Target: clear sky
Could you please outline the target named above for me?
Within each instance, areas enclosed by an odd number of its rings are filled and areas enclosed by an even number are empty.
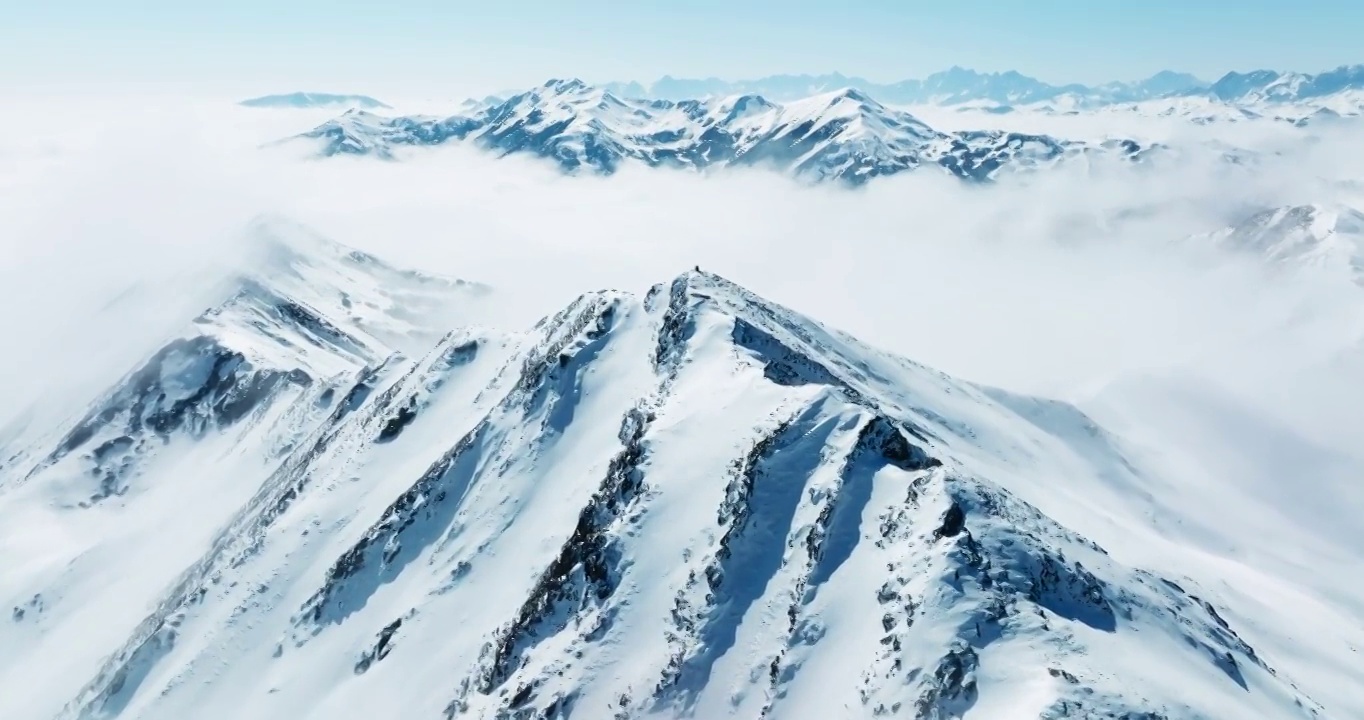
[[[587,0],[506,2],[443,0],[0,0],[0,86],[45,89],[165,83],[244,92],[294,90],[378,92],[391,88],[440,92],[489,92],[529,85],[550,77],[577,76],[591,81],[656,79],[660,75],[742,78],[769,74],[836,71],[880,81],[922,76],[955,64],[983,70],[1014,69],[1056,83],[1140,78],[1161,69],[1185,70],[1210,79],[1232,69],[1274,68],[1313,71],[1364,61],[1364,0],[938,0],[751,1],[735,0]]]

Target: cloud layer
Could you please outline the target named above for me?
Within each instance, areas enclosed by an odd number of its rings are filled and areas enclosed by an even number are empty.
[[[1179,240],[1241,219],[1251,208],[1314,201],[1356,201],[1360,191],[1345,183],[1364,151],[1342,131],[1285,131],[1281,124],[1237,126],[1233,140],[1262,154],[1254,167],[1217,161],[1206,128],[1175,132],[1153,121],[1147,129],[1180,151],[1154,167],[1058,170],[981,188],[927,172],[883,180],[860,191],[804,186],[761,169],[708,175],[630,168],[610,178],[565,177],[535,159],[494,157],[460,146],[417,152],[395,164],[358,159],[311,160],[297,147],[258,151],[258,144],[308,128],[321,117],[307,113],[262,113],[228,106],[129,100],[94,105],[50,99],[6,116],[0,150],[10,171],[0,174],[0,248],[3,252],[0,324],[12,347],[33,349],[6,357],[0,397],[21,398],[36,378],[122,365],[91,360],[94,352],[132,361],[154,337],[208,303],[219,278],[244,261],[240,231],[259,212],[289,216],[335,239],[405,264],[491,283],[503,294],[498,324],[523,326],[586,290],[609,287],[640,291],[694,265],[721,273],[756,291],[881,346],[957,375],[1014,389],[1082,399],[1124,374],[1179,369],[1253,389],[1324,365],[1338,369],[1358,336],[1356,290],[1270,277],[1247,259],[1217,256]],[[124,296],[123,319],[110,323],[105,304],[136,284],[144,295]],[[1075,131],[1077,120],[1055,118],[1056,132]]]

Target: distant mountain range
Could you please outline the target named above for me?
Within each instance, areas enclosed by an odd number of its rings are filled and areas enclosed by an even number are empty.
[[[398,147],[467,142],[500,154],[528,154],[551,159],[567,172],[584,170],[610,174],[625,162],[698,169],[749,166],[772,167],[810,180],[837,180],[853,184],[926,166],[972,181],[989,180],[1005,169],[1033,168],[1095,153],[1130,160],[1142,159],[1153,148],[1121,137],[1099,142],[1068,141],[1047,136],[997,130],[945,132],[932,128],[909,113],[884,105],[861,91],[847,88],[783,103],[752,94],[697,100],[631,99],[578,80],[555,80],[504,100],[472,102],[450,117],[386,117],[354,110],[298,137],[320,142],[321,155],[353,154],[391,158]]]
[[[889,104],[955,104],[981,101],[1002,104],[1028,104],[1066,97],[1085,104],[1097,105],[1184,96],[1208,96],[1227,102],[1291,102],[1305,100],[1347,90],[1364,90],[1364,65],[1352,65],[1316,74],[1259,70],[1246,73],[1231,72],[1212,83],[1189,74],[1166,70],[1139,81],[1106,83],[1094,86],[1078,84],[1054,85],[1014,71],[985,73],[957,66],[922,78],[880,83],[836,73],[820,75],[775,75],[751,80],[687,79],[667,76],[647,85],[636,82],[606,84],[602,87],[620,96],[665,99],[680,99],[741,94],[759,94],[771,100],[789,100],[845,87],[857,87]]]
[[[566,172],[612,173],[627,163],[703,170],[750,166],[764,167],[813,181],[835,180],[857,186],[874,178],[931,167],[969,181],[990,181],[1003,172],[1039,169],[1075,159],[1104,158],[1139,162],[1168,147],[1136,138],[1110,135],[1077,139],[1003,129],[988,118],[978,121],[989,129],[948,131],[934,128],[909,111],[917,104],[951,105],[965,112],[1070,114],[1143,113],[1150,116],[1180,118],[1194,124],[1262,121],[1285,122],[1301,127],[1318,123],[1352,122],[1364,114],[1364,66],[1343,67],[1316,75],[1270,71],[1231,73],[1210,84],[1188,74],[1165,71],[1139,82],[1054,86],[1016,72],[982,73],[958,67],[921,79],[882,85],[843,75],[781,75],[749,81],[663,79],[651,85],[613,83],[595,86],[576,79],[553,80],[527,91],[463,101],[451,116],[382,116],[360,107],[292,139],[314,141],[321,155],[367,155],[391,160],[401,148],[466,143],[501,155],[524,154],[549,159]],[[1236,163],[1249,160],[1247,152],[1222,144],[1221,156]]]
[[[365,95],[350,95],[321,93],[296,92],[287,94],[269,95],[245,100],[238,103],[244,107],[287,109],[330,108],[350,107],[368,109],[391,109],[391,106]]]

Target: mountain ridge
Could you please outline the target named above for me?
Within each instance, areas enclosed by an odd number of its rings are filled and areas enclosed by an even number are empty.
[[[881,83],[836,73],[817,75],[773,75],[748,80],[688,79],[666,76],[648,84],[637,82],[608,82],[602,86],[625,96],[679,100],[714,95],[761,94],[776,100],[788,100],[849,85],[859,87],[890,102],[900,104],[956,104],[981,100],[1010,105],[1037,103],[1067,96],[1093,106],[1186,96],[1206,96],[1229,102],[1267,101],[1290,102],[1314,98],[1349,89],[1364,90],[1364,65],[1344,65],[1314,74],[1268,70],[1241,72],[1231,71],[1210,82],[1190,74],[1166,69],[1136,81],[1111,81],[1093,85],[1074,83],[1056,85],[1015,71],[983,72],[957,66],[920,78]]]
[[[448,117],[385,117],[354,110],[293,139],[316,142],[322,155],[370,155],[392,159],[397,148],[466,142],[501,155],[527,153],[549,159],[568,172],[583,170],[611,174],[625,161],[702,170],[713,167],[765,166],[814,180],[837,180],[858,186],[874,178],[930,166],[969,181],[989,181],[1001,172],[1048,166],[1065,159],[1092,155],[1139,162],[1154,148],[1118,137],[1099,142],[1060,140],[1044,135],[994,130],[947,132],[935,130],[907,112],[885,105],[859,89],[848,87],[782,104],[754,95],[683,101],[627,99],[577,79],[554,79],[528,91]]]
[[[1310,270],[1345,279],[1357,285],[1364,286],[1364,212],[1342,203],[1317,203],[1265,209],[1228,228],[1196,237],[1196,241],[1258,257],[1270,267],[1295,271]]]
[[[471,324],[415,328],[403,302],[386,302],[396,277],[461,303],[472,287],[426,280],[343,248],[294,244],[285,261],[195,327],[238,348],[269,347],[228,372],[191,372],[159,351],[92,407],[89,417],[115,430],[65,434],[59,463],[21,461],[0,470],[0,541],[24,529],[32,511],[68,536],[5,582],[16,611],[0,637],[19,651],[0,657],[0,688],[51,687],[52,697],[0,692],[36,717],[326,717],[386,712],[421,717],[828,717],[843,714],[945,718],[1016,710],[1044,718],[1334,717],[1350,708],[1324,708],[1298,687],[1300,658],[1258,652],[1265,626],[1242,627],[1217,585],[1137,563],[1071,527],[1159,485],[1116,439],[1073,406],[983,388],[874,348],[698,267],[640,293],[589,291],[527,330],[501,332]],[[49,506],[53,494],[101,487],[103,477],[63,470],[63,460],[115,466],[127,482],[88,505]],[[83,583],[103,563],[127,571],[135,557],[138,571],[96,593]],[[259,393],[246,374],[269,369],[307,374]],[[80,632],[90,651],[55,663],[56,641]],[[150,549],[191,520],[201,526],[172,548]],[[424,351],[399,352],[383,336],[425,338]],[[299,272],[313,293],[289,301]]]

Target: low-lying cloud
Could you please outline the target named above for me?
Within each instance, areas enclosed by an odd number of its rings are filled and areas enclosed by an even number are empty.
[[[1225,163],[1198,141],[1175,158],[1144,168],[1072,167],[981,187],[967,185],[930,171],[876,181],[862,190],[805,185],[764,170],[695,173],[628,167],[610,178],[562,176],[545,162],[521,157],[497,158],[465,146],[413,151],[399,161],[301,158],[299,146],[259,150],[258,144],[307,129],[320,117],[305,113],[264,113],[220,105],[135,104],[92,108],[50,101],[40,112],[10,111],[1,132],[0,215],[0,323],[10,351],[0,370],[0,397],[16,408],[36,380],[96,366],[92,352],[131,363],[151,337],[194,313],[218,289],[209,279],[242,263],[240,230],[258,213],[278,213],[394,262],[490,283],[506,297],[498,323],[521,327],[588,290],[611,287],[640,292],[696,264],[871,342],[957,375],[1022,391],[1081,398],[1126,373],[1193,372],[1244,388],[1262,387],[1324,367],[1341,368],[1340,355],[1356,352],[1357,288],[1275,278],[1247,258],[1223,257],[1179,240],[1242,219],[1251,208],[1314,201],[1357,200],[1348,159],[1363,156],[1358,142],[1332,130],[1302,131],[1293,145],[1276,125],[1255,168]],[[100,308],[134,284],[155,302],[133,305],[113,324]],[[1337,423],[1364,420],[1341,409]]]

